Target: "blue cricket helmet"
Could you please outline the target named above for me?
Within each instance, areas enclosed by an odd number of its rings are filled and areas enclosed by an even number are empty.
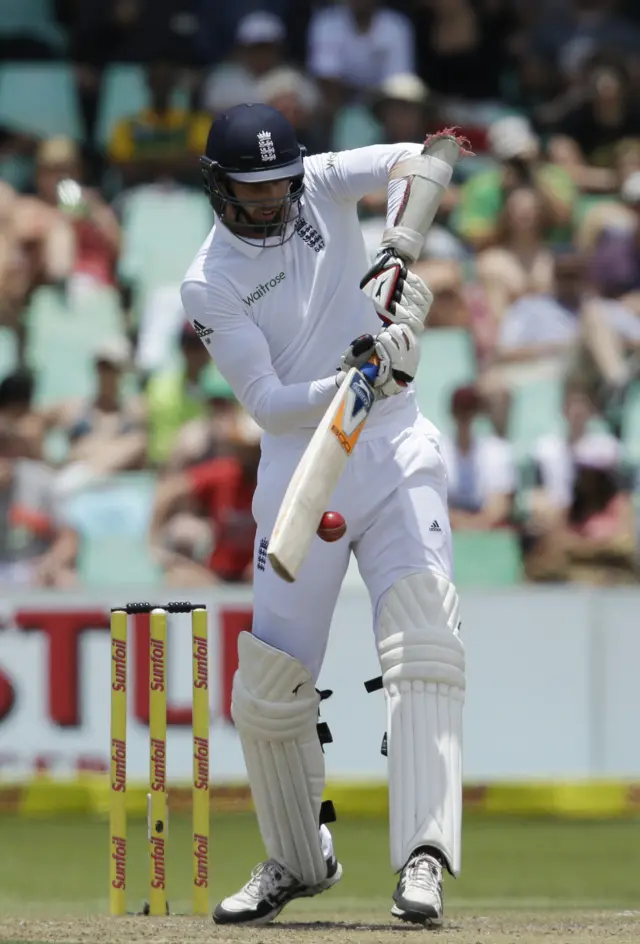
[[[228,206],[235,206],[238,210],[234,224],[241,217],[244,204],[237,200],[233,191],[233,182],[246,183],[259,183],[287,179],[291,180],[285,217],[274,224],[257,224],[255,237],[275,235],[274,227],[282,230],[291,217],[291,208],[298,203],[303,193],[304,161],[305,149],[298,143],[295,130],[289,121],[276,109],[264,104],[243,104],[234,107],[218,116],[213,123],[208,136],[205,155],[200,159],[205,188],[211,204],[223,223],[233,229],[237,227],[225,220],[225,211]],[[252,226],[245,214],[239,224],[245,231]],[[263,201],[257,200],[250,203],[257,205]]]

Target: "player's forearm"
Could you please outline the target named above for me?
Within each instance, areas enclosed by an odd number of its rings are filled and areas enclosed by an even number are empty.
[[[441,199],[451,180],[452,168],[444,159],[431,155],[427,158],[423,153],[423,146],[402,145],[403,150],[395,156],[388,168],[388,199],[385,234],[398,225],[401,218],[404,215],[412,188],[428,186],[429,202],[433,204],[432,213],[436,212]],[[415,164],[415,160],[419,155],[423,155],[419,169]],[[417,172],[416,185],[412,184],[412,179]],[[423,194],[421,201],[426,200]],[[426,204],[423,208],[426,213]],[[439,194],[436,199],[435,194]]]
[[[272,383],[265,390],[243,398],[243,404],[263,430],[274,435],[281,435],[292,432],[302,427],[315,425],[321,418],[336,392],[336,378],[332,376],[327,378],[309,383],[299,383],[286,386],[281,384]]]

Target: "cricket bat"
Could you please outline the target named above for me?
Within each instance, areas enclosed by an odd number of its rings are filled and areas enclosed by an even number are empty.
[[[362,431],[375,400],[372,384],[377,367],[373,360],[359,368],[350,369],[315,432],[290,481],[268,544],[268,558],[275,572],[287,582],[293,582],[306,556],[331,496]]]
[[[267,557],[276,573],[286,582],[294,582],[337,484],[361,434],[375,400],[373,387],[377,366],[373,359],[360,368],[351,368],[316,430],[292,477],[282,502],[268,545]],[[381,246],[390,246],[409,263],[416,260],[451,176],[453,166],[464,150],[465,141],[447,130],[426,140],[421,156],[398,164],[392,173],[392,177],[409,176],[410,182],[405,199],[393,226],[385,232]]]

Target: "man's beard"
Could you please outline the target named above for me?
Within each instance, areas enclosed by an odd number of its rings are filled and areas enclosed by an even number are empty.
[[[267,220],[258,220],[242,206],[236,206],[236,220],[226,222],[229,228],[238,235],[251,239],[264,239],[281,235],[289,221],[291,202],[287,197],[281,203],[273,217]]]

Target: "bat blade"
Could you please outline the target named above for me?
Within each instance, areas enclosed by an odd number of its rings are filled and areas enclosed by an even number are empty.
[[[282,502],[268,545],[268,558],[275,572],[285,581],[294,582],[340,477],[364,426],[375,399],[373,391],[360,369],[352,368],[341,385],[307,447],[292,477]]]

